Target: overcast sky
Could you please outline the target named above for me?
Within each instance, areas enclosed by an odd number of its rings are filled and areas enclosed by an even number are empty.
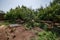
[[[51,0],[0,0],[0,10],[2,10],[6,12],[7,11],[12,8],[14,8],[19,5],[22,6],[23,5],[29,8],[35,9],[41,7],[41,6],[45,7],[47,4],[48,6]]]

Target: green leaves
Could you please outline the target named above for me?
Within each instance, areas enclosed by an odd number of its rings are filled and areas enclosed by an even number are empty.
[[[55,34],[51,32],[48,32],[44,31],[42,32],[38,32],[37,36],[38,34],[38,40],[56,40],[56,34]]]
[[[59,0],[58,1],[54,0],[52,4],[51,2],[52,5],[47,6],[49,7],[43,8],[44,7],[39,8],[36,10],[35,11],[31,9],[24,6],[21,7],[19,6],[14,9],[11,8],[9,12],[6,13],[5,18],[6,19],[10,20],[14,20],[15,22],[16,19],[20,19],[25,21],[27,24],[31,25],[37,25],[38,27],[40,20],[44,20],[49,21],[59,22],[60,18],[60,5],[57,4]],[[34,22],[31,21],[34,20]],[[56,3],[55,4],[55,2],[56,2]],[[29,23],[27,23],[27,22],[28,22]]]
[[[24,21],[28,21],[34,19],[35,15],[34,12],[35,11],[24,6],[20,7],[19,6],[14,9],[11,8],[9,12],[6,13],[5,18],[6,19],[10,20],[23,19]]]

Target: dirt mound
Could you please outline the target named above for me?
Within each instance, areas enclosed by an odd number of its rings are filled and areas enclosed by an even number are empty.
[[[23,27],[21,26],[19,27],[12,27],[14,28],[10,27],[4,28],[0,28],[0,40],[31,40],[33,37],[34,39],[36,35],[35,34],[32,30],[27,30]]]

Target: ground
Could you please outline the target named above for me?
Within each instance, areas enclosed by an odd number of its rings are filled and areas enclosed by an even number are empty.
[[[6,27],[5,25],[1,25],[3,26],[0,26],[0,40],[29,40],[36,39],[36,36],[34,31],[37,30],[35,31],[40,31],[42,30],[37,27],[33,29],[29,30],[25,29],[23,26],[13,27]]]

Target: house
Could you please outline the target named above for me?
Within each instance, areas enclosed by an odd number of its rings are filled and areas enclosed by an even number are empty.
[[[4,20],[4,15],[5,15],[4,11],[1,11],[0,9],[0,20]]]

